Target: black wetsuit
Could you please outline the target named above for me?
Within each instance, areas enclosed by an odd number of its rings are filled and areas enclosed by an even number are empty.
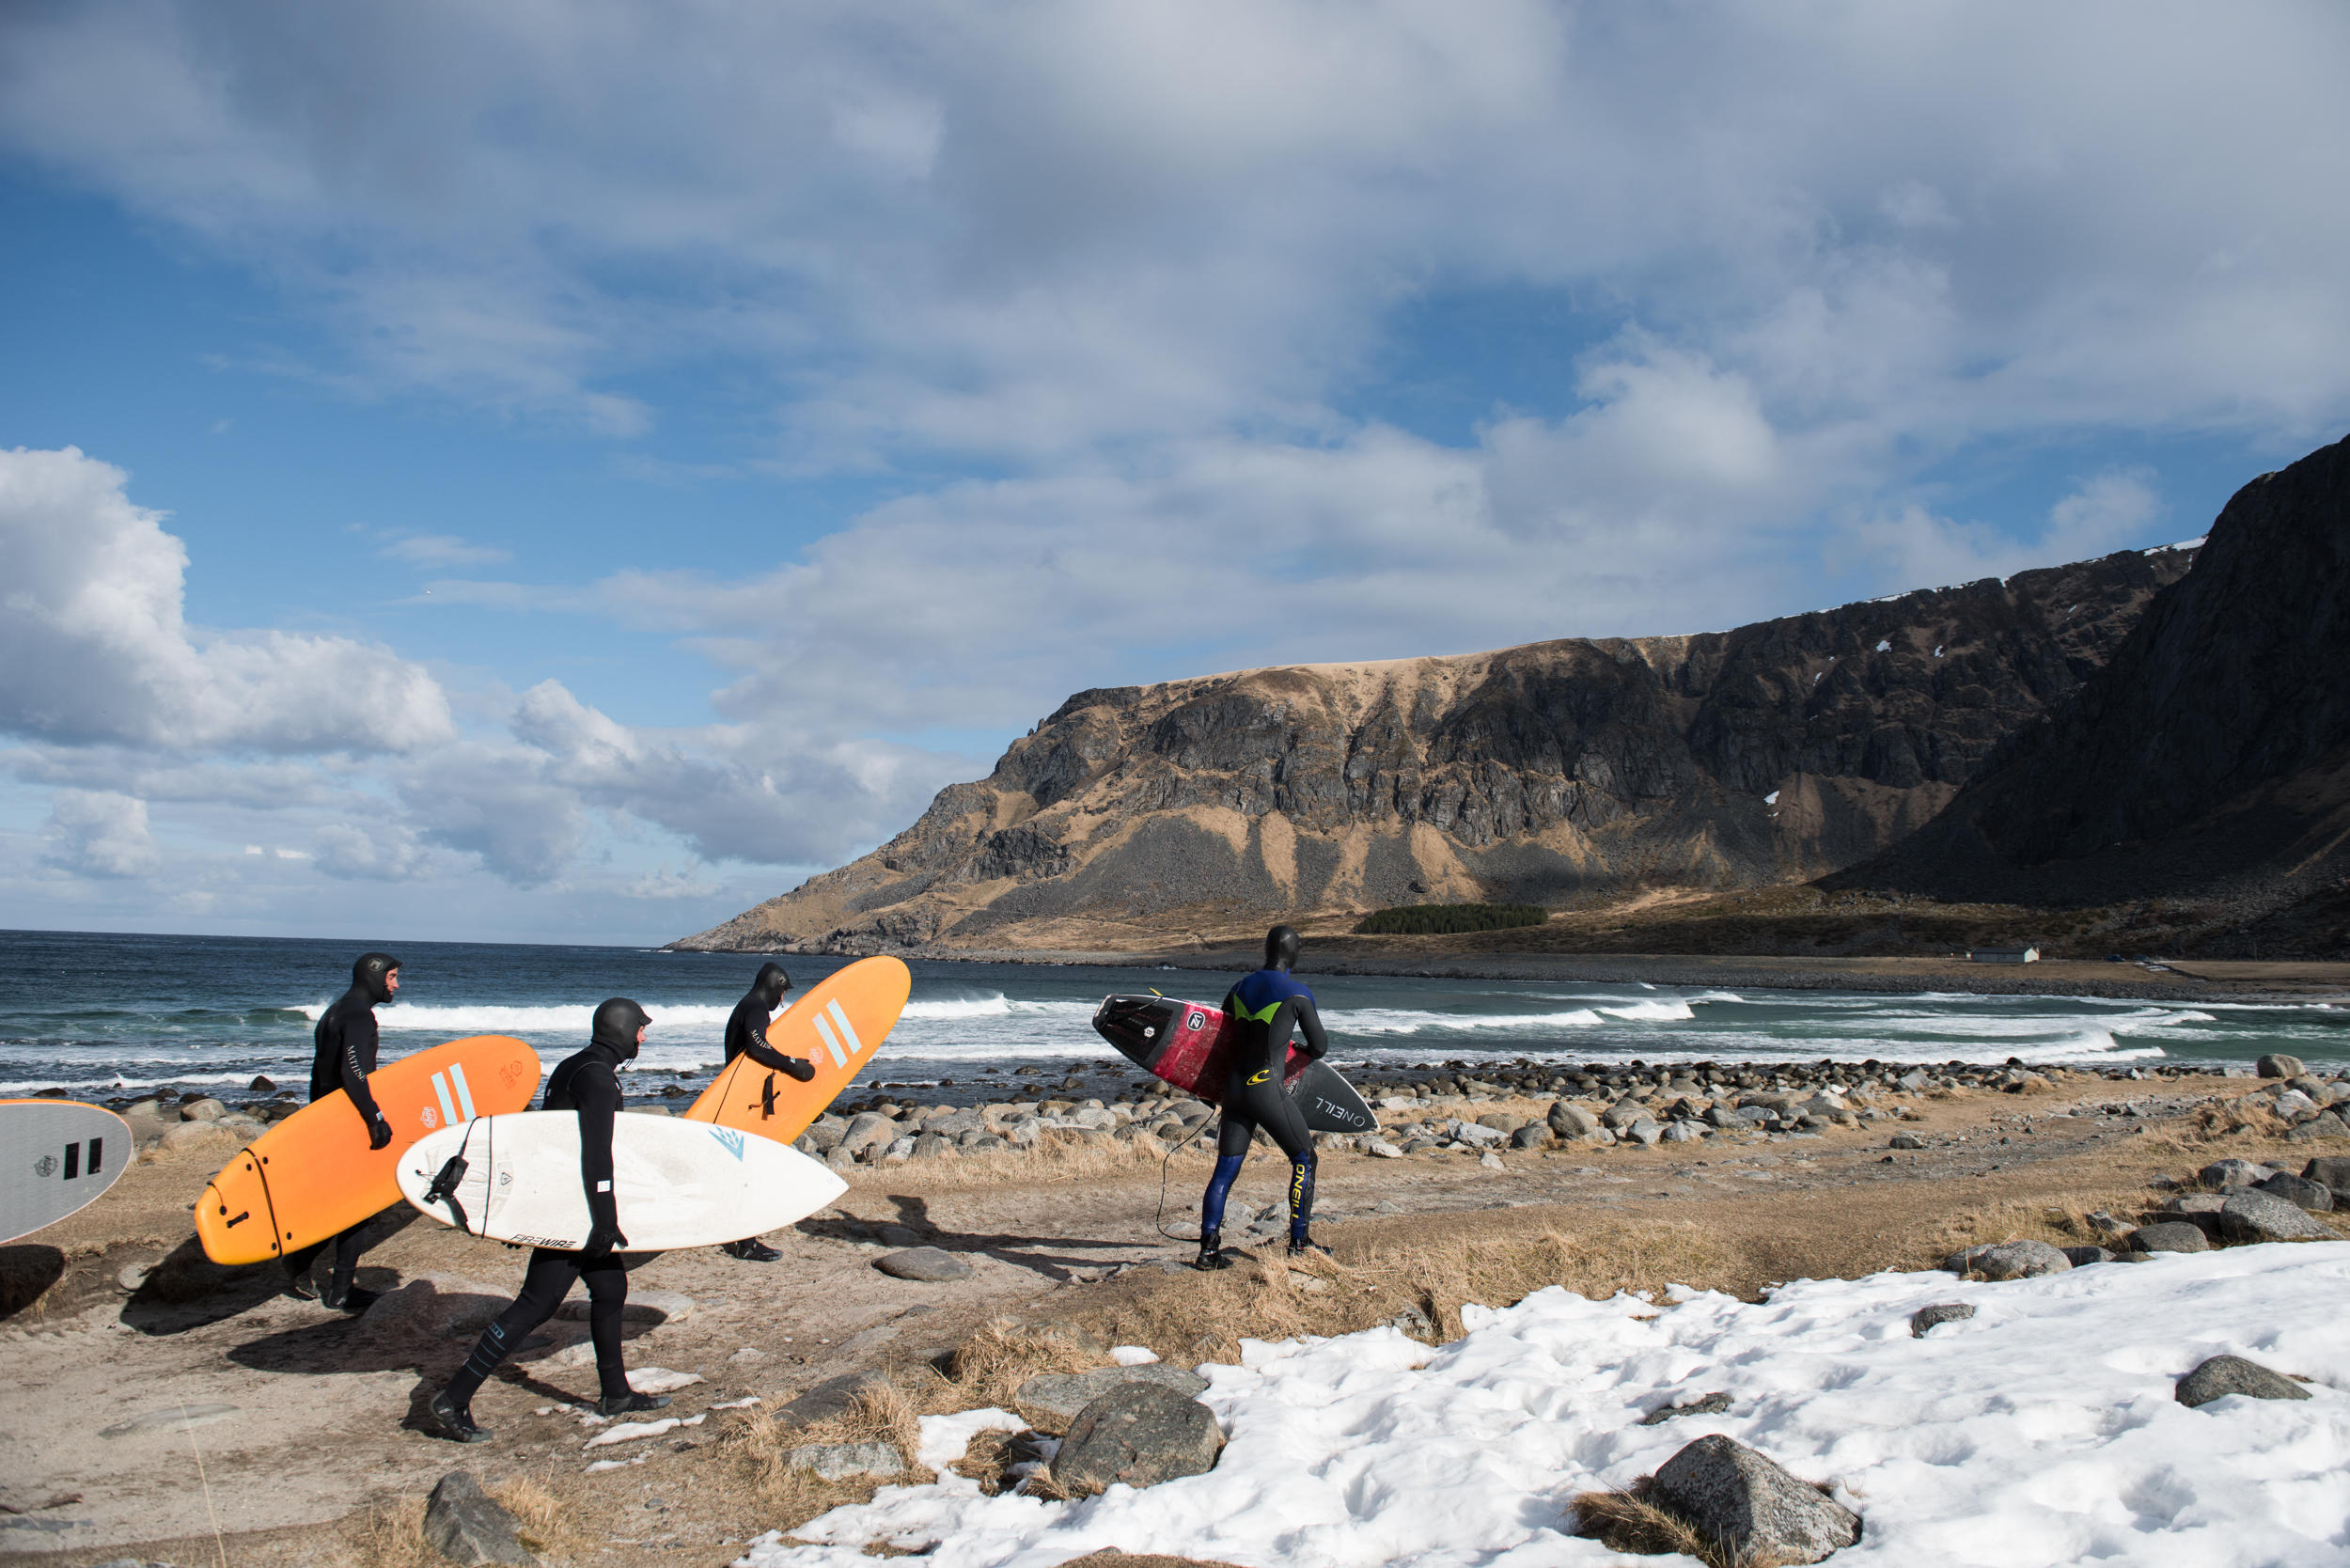
[[[1228,1027],[1239,1032],[1239,1043],[1222,1096],[1217,1166],[1202,1205],[1202,1232],[1219,1232],[1226,1199],[1257,1130],[1261,1127],[1291,1159],[1292,1169],[1289,1196],[1291,1238],[1303,1242],[1309,1228],[1316,1161],[1310,1131],[1283,1083],[1292,1030],[1302,1035],[1307,1051],[1317,1059],[1327,1051],[1327,1043],[1311,992],[1282,968],[1267,967],[1244,978],[1224,999]]]
[[[735,1006],[728,1021],[724,1038],[725,1060],[729,1063],[746,1054],[757,1065],[783,1073],[804,1083],[816,1075],[814,1066],[807,1060],[779,1054],[765,1043],[765,1031],[791,980],[780,966],[771,963],[762,967],[749,991]]]
[[[379,1037],[373,1006],[390,1000],[387,976],[400,965],[391,955],[369,952],[354,963],[352,987],[322,1013],[314,1029],[314,1059],[309,1096],[313,1103],[339,1090],[352,1102],[368,1130],[370,1148],[380,1150],[391,1141],[392,1130],[373,1098],[366,1078],[378,1065]],[[328,1284],[320,1295],[329,1307],[341,1307],[348,1298],[360,1252],[360,1232],[365,1221],[337,1235],[283,1255],[288,1274],[299,1280],[330,1245],[335,1248]]]
[[[617,1013],[614,999],[598,1010],[594,1038],[589,1046],[560,1062],[548,1080],[540,1109],[575,1111],[580,1123],[581,1178],[592,1222],[586,1247],[576,1251],[534,1247],[517,1300],[483,1332],[470,1356],[446,1388],[446,1397],[460,1410],[515,1346],[555,1313],[574,1282],[586,1282],[590,1300],[589,1321],[603,1398],[622,1400],[630,1394],[621,1356],[622,1315],[627,1294],[627,1273],[618,1247],[627,1245],[619,1226],[613,1184],[612,1141],[616,1118],[625,1103],[617,1079],[617,1066],[636,1055],[635,1032],[646,1015],[629,1002],[626,1014]]]

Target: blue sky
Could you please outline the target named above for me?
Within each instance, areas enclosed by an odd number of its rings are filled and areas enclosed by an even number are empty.
[[[2350,425],[2350,212],[2323,194],[2350,188],[2350,14],[2337,6],[1792,6],[1301,3],[752,8],[420,4],[368,13],[158,3],[9,8],[0,35],[0,925],[646,942],[700,928],[872,845],[1076,689],[1277,662],[1449,652],[1553,636],[1686,631],[2198,535],[2232,489]]]

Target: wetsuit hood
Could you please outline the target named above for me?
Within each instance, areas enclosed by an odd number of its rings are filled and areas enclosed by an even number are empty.
[[[353,963],[352,975],[354,988],[364,992],[375,1004],[388,1003],[391,998],[386,980],[389,975],[401,967],[400,961],[389,954],[378,951],[370,951],[363,954]]]
[[[779,964],[769,963],[761,966],[751,989],[752,994],[759,996],[770,1011],[778,1005],[784,993],[791,988],[791,982],[787,973]]]
[[[1298,932],[1286,925],[1277,925],[1267,933],[1264,942],[1264,967],[1287,972],[1293,968],[1299,953],[1301,940]]]
[[[619,1061],[632,1059],[638,1054],[637,1031],[650,1023],[650,1016],[633,999],[613,996],[601,1004],[593,1016],[590,1048],[612,1052]]]

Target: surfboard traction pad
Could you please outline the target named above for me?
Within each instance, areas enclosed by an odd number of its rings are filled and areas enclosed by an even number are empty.
[[[1130,1060],[1166,1081],[1211,1104],[1220,1104],[1223,1085],[1230,1070],[1231,1046],[1221,1007],[1172,997],[1115,995],[1104,998],[1092,1021],[1097,1032]],[[1309,1130],[1360,1135],[1376,1130],[1377,1121],[1356,1091],[1332,1068],[1291,1043],[1283,1086],[1299,1103]]]

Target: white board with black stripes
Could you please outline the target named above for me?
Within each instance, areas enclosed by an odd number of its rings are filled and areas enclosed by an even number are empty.
[[[55,1099],[0,1100],[0,1243],[17,1240],[65,1218],[103,1194],[122,1173],[134,1151],[132,1132],[124,1120],[99,1106]]]
[[[623,1112],[615,1118],[613,1143],[614,1192],[619,1220],[632,1251],[658,1251],[720,1244],[778,1229],[826,1206],[847,1189],[836,1172],[786,1145],[735,1129],[654,1115]],[[578,1115],[568,1110],[500,1114],[442,1128],[411,1146],[399,1162],[398,1178],[403,1197],[428,1216],[489,1239],[572,1250],[584,1244],[591,1221],[582,1176]]]

